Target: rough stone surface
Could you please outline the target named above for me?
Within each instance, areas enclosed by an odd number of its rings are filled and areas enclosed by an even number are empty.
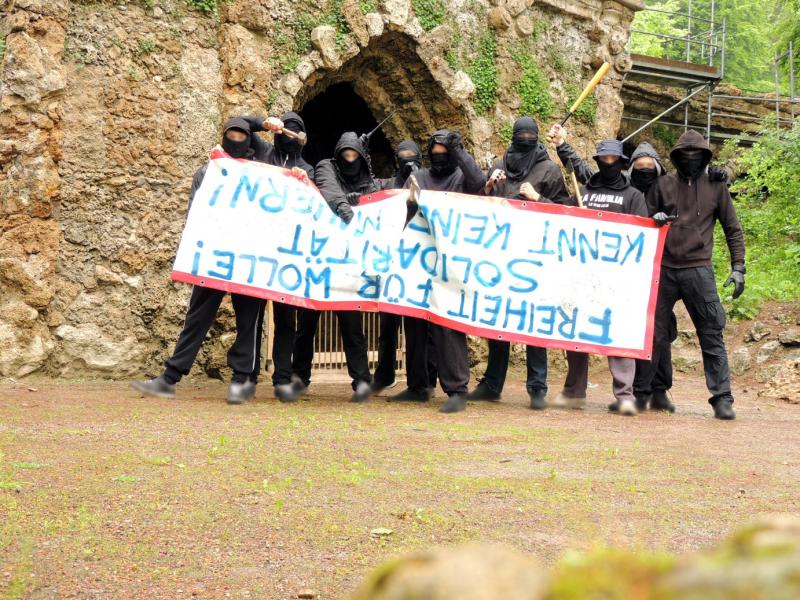
[[[800,346],[800,328],[790,328],[780,333],[778,337],[779,342],[783,345],[792,347],[795,346]]]
[[[780,347],[780,343],[774,340],[764,343],[760,348],[756,356],[756,362],[760,364],[765,362],[772,358],[774,354],[778,351]]]
[[[745,342],[757,342],[769,336],[772,332],[765,324],[760,321],[754,321],[750,327],[745,338]]]
[[[332,84],[348,80],[379,121],[398,108],[383,128],[392,143],[409,136],[421,142],[436,128],[446,126],[461,130],[469,150],[480,160],[503,153],[500,129],[515,117],[521,102],[514,86],[522,73],[510,57],[511,44],[526,39],[546,75],[556,111],[568,102],[564,80],[549,63],[547,48],[558,46],[575,69],[576,84],[589,78],[592,57],[610,55],[627,32],[632,13],[611,0],[470,2],[450,2],[444,24],[426,33],[410,0],[378,0],[374,13],[362,14],[358,1],[233,0],[221,4],[218,19],[192,9],[183,0],[158,0],[150,9],[145,2],[70,2],[66,0],[19,0],[1,3],[0,15],[6,46],[0,72],[0,376],[21,376],[31,373],[114,376],[157,372],[170,352],[183,321],[189,288],[168,278],[184,220],[191,177],[218,140],[220,125],[228,116],[297,110]],[[615,135],[621,116],[620,75],[612,72],[598,89],[598,125],[575,122],[572,129],[578,151],[588,156],[592,140]],[[475,84],[467,74],[478,50],[478,40],[491,30],[498,37],[498,98],[496,108],[480,115],[474,108]],[[233,315],[226,299],[192,373],[225,377],[225,351],[232,335]],[[489,12],[498,9],[504,30],[491,29]],[[533,23],[549,24],[534,41]],[[461,54],[453,60],[454,39],[461,39]]]

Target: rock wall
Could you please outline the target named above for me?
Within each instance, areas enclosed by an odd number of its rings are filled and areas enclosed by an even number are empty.
[[[0,375],[18,377],[33,373],[119,377],[155,371],[170,351],[183,319],[189,287],[170,282],[169,271],[182,227],[191,176],[218,138],[222,120],[237,113],[274,114],[302,107],[331,84],[348,80],[378,120],[399,109],[383,128],[391,143],[407,136],[422,140],[437,126],[461,129],[469,147],[480,160],[500,154],[510,135],[510,123],[522,112],[537,114],[544,126],[561,114],[604,59],[615,67],[573,123],[579,151],[590,152],[583,144],[617,133],[622,109],[619,86],[631,63],[624,49],[636,3],[626,0],[453,0],[230,0],[139,0],[0,0],[0,295]],[[224,352],[231,335],[230,307],[227,303],[198,359],[197,373],[217,374],[224,364]]]

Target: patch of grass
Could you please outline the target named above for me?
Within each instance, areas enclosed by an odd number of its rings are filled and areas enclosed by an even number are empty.
[[[220,5],[225,2],[229,2],[231,0],[184,0],[190,7],[207,15],[215,16],[218,14]]]
[[[476,89],[473,103],[478,113],[485,113],[495,105],[497,97],[498,85],[498,72],[496,62],[496,40],[492,32],[487,32],[480,38],[478,56],[467,68],[467,72],[474,84]]]
[[[672,148],[675,144],[677,142],[678,136],[677,130],[671,127],[655,124],[652,129],[652,134],[654,138],[664,143],[667,147]]]
[[[549,61],[551,65],[556,72],[564,74],[575,70],[574,68],[569,62],[565,55],[558,46],[551,46],[548,52]]]
[[[507,123],[501,127],[498,133],[500,138],[504,144],[510,144],[512,140],[513,134],[513,123]]]
[[[359,7],[361,11],[364,15],[371,13],[376,12],[377,6],[375,0],[359,0]]]
[[[512,59],[522,68],[522,74],[515,86],[516,91],[520,95],[522,102],[520,109],[522,115],[537,116],[541,119],[548,119],[553,111],[553,102],[548,79],[537,63],[528,49],[519,46],[512,51]]]
[[[589,125],[594,126],[596,122],[597,101],[596,96],[593,91],[581,104],[575,112],[573,117]],[[574,84],[567,87],[567,109],[576,100],[582,91],[582,87],[578,85]]]
[[[149,38],[143,38],[138,41],[137,46],[132,53],[136,56],[143,56],[152,53],[156,49],[157,45],[153,39]]]
[[[129,475],[123,474],[113,478],[113,481],[123,483],[132,483],[140,481],[141,479],[140,477]]]
[[[143,461],[147,464],[155,466],[167,466],[172,464],[172,459],[168,457],[144,457]]]
[[[4,35],[0,35],[0,61],[2,61],[4,57],[6,46],[6,42],[5,37]]]
[[[429,31],[442,24],[447,14],[447,4],[442,0],[412,0],[412,6],[415,14],[424,30]]]

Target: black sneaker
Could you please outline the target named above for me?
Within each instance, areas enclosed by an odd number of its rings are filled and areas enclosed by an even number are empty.
[[[544,410],[548,405],[546,399],[546,391],[541,389],[537,389],[535,390],[530,390],[528,393],[530,401],[530,409],[537,410]]]
[[[370,383],[364,381],[360,381],[353,392],[351,399],[351,402],[356,403],[362,403],[367,402],[372,392],[372,389]]]
[[[446,413],[454,413],[463,411],[466,409],[467,401],[466,395],[462,394],[450,394],[445,404],[440,408],[439,412]]]
[[[713,404],[714,415],[716,419],[725,420],[733,420],[737,417],[732,406],[733,402],[731,398],[724,397],[716,400]]]
[[[300,396],[304,395],[307,391],[309,386],[297,375],[293,374],[291,378],[291,384],[296,395]]]
[[[175,398],[176,385],[167,382],[163,375],[152,379],[144,381],[135,381],[130,383],[132,387],[141,393],[148,396],[164,398]]]
[[[484,401],[499,402],[501,397],[499,393],[495,392],[482,380],[475,389],[467,394],[466,399],[474,401]]]
[[[237,405],[242,404],[248,400],[252,399],[255,395],[256,385],[253,381],[249,380],[242,383],[236,382],[230,382],[227,400],[227,404]]]
[[[675,406],[667,396],[666,390],[655,390],[652,394],[650,402],[650,409],[656,411],[666,411],[670,413],[675,413]]]
[[[393,387],[396,385],[396,380],[388,384],[383,384],[374,380],[370,384],[372,394],[378,394],[385,389]]]
[[[608,410],[611,412],[619,412],[620,408],[620,404],[618,400],[615,400],[615,401],[607,405]]]
[[[652,394],[640,394],[635,396],[635,404],[637,411],[642,412],[647,410],[650,403],[652,399]]]
[[[297,401],[299,396],[292,383],[287,383],[283,384],[274,385],[274,394],[279,401],[285,403],[293,403]]]
[[[389,402],[428,402],[431,397],[431,393],[429,389],[422,390],[418,390],[410,388],[406,388],[405,390],[388,398]]]

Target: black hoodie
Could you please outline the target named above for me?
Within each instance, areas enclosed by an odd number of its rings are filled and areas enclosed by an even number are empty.
[[[731,265],[745,265],[745,249],[744,236],[726,184],[722,182],[711,182],[705,170],[713,155],[707,141],[696,130],[689,130],[682,135],[669,155],[675,165],[677,153],[683,149],[700,149],[703,156],[703,167],[699,173],[690,179],[677,172],[659,178],[647,194],[648,209],[651,216],[659,212],[677,216],[667,236],[662,265],[673,268],[687,268],[711,265],[715,222],[719,221],[725,234],[731,257]]]
[[[315,168],[315,183],[333,211],[337,213],[337,208],[341,202],[348,202],[346,194],[355,192],[360,196],[378,191],[385,188],[391,180],[376,180],[371,174],[366,158],[367,152],[359,138],[354,132],[344,132],[335,146],[333,158],[320,161]],[[338,161],[341,154],[345,149],[353,149],[359,153],[360,170],[354,177],[347,177],[339,170]]]
[[[397,146],[397,155],[402,151],[413,151],[415,154],[413,161],[417,168],[413,171],[419,170],[422,162],[422,155],[419,146],[412,140],[404,140]],[[402,169],[402,164],[398,156],[397,160],[399,165],[394,177],[387,182],[388,187],[395,189],[402,189],[410,173],[406,172]]]
[[[522,185],[527,182],[531,184],[540,195],[540,202],[563,204],[571,204],[571,199],[566,187],[560,168],[552,161],[543,146],[540,144],[535,151],[536,157],[535,161],[529,170],[523,174],[521,178],[515,179],[510,175],[506,167],[506,156],[502,159],[496,160],[489,172],[489,176],[496,169],[503,169],[506,173],[506,178],[502,181],[490,192],[492,196],[514,199],[524,199],[519,192]]]
[[[644,196],[640,191],[631,185],[628,177],[624,173],[620,174],[619,179],[613,184],[606,183],[599,172],[593,175],[582,189],[582,197],[585,208],[648,217],[647,207]]]
[[[450,191],[471,194],[479,194],[486,182],[486,177],[474,159],[466,151],[460,144],[458,148],[449,148],[450,158],[455,168],[445,175],[437,175],[429,168],[420,169],[414,175],[421,189],[439,191]],[[438,130],[432,137],[428,145],[429,156],[436,137],[445,137],[450,134],[450,130]],[[409,187],[411,182],[407,181],[404,187]]]
[[[271,144],[256,135],[251,135],[251,146],[255,152],[255,160],[276,166],[287,168],[299,167],[307,173],[310,179],[314,180],[314,168],[302,158],[301,151],[293,152],[283,152],[278,141],[282,134],[276,134],[276,145]],[[299,130],[305,132],[305,125],[301,116],[293,112],[288,112],[280,116],[285,125],[295,124]],[[251,116],[242,117],[249,125],[252,132],[264,131],[264,118]]]

